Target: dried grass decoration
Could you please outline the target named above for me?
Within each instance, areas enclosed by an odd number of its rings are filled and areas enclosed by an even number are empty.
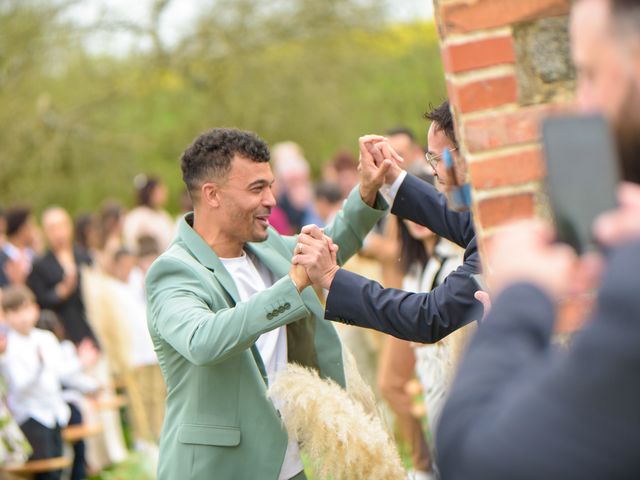
[[[404,469],[398,452],[376,407],[375,398],[369,387],[361,378],[350,355],[346,355],[345,362],[348,392],[333,381],[321,379],[316,371],[292,364],[279,374],[269,390],[269,395],[277,400],[288,434],[299,442],[301,450],[313,463],[315,474],[322,480],[352,480],[356,479],[377,480],[405,480],[408,474]]]

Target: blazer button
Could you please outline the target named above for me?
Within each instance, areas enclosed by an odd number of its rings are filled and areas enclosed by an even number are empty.
[[[266,317],[268,321],[269,320],[272,320],[273,318],[273,314],[271,313],[267,313]]]
[[[288,308],[289,310],[291,306],[289,302],[287,302],[286,304],[285,302],[284,308],[288,310]]]
[[[274,309],[272,312],[272,314],[274,317],[278,315],[279,314],[277,309]]]
[[[282,306],[278,308],[278,313],[282,314],[283,313],[285,312],[285,308],[286,307]]]

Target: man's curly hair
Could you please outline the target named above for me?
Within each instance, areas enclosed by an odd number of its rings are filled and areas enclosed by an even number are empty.
[[[209,180],[222,178],[230,171],[232,158],[236,155],[259,163],[270,161],[270,154],[267,144],[254,133],[237,129],[217,128],[206,132],[197,137],[181,156],[181,167],[183,178],[187,188],[192,195],[196,193],[202,184]]]

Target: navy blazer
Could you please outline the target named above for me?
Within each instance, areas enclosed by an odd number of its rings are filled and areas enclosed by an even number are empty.
[[[437,234],[465,248],[464,263],[447,277],[443,283],[430,292],[416,293],[383,287],[378,283],[342,269],[338,271],[331,285],[327,299],[325,315],[326,319],[373,329],[407,340],[425,343],[434,343],[482,315],[481,306],[473,297],[478,288],[470,275],[480,272],[481,266],[474,229],[472,215],[468,212],[455,212],[448,209],[446,197],[428,183],[408,174],[399,189],[393,204],[392,213],[427,227]]]
[[[554,348],[551,344],[555,316],[554,306],[546,294],[533,285],[521,284],[511,286],[495,299],[492,309],[471,342],[443,410],[435,438],[440,472],[444,480],[559,479],[565,480],[640,479],[640,289],[640,242],[623,247],[613,254],[602,281],[594,314],[582,331],[575,335],[569,350]]]

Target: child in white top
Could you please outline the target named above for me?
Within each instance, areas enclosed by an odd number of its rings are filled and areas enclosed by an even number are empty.
[[[39,316],[39,310],[33,294],[28,288],[21,285],[14,285],[5,289],[2,296],[2,306],[9,329],[7,349],[3,361],[3,367],[8,383],[8,404],[14,416],[33,448],[31,459],[42,459],[62,456],[62,442],[60,428],[66,426],[70,415],[69,407],[62,397],[61,376],[64,368],[60,346],[56,337],[50,332],[34,328]],[[60,478],[61,470],[35,475],[36,480],[56,480]]]

